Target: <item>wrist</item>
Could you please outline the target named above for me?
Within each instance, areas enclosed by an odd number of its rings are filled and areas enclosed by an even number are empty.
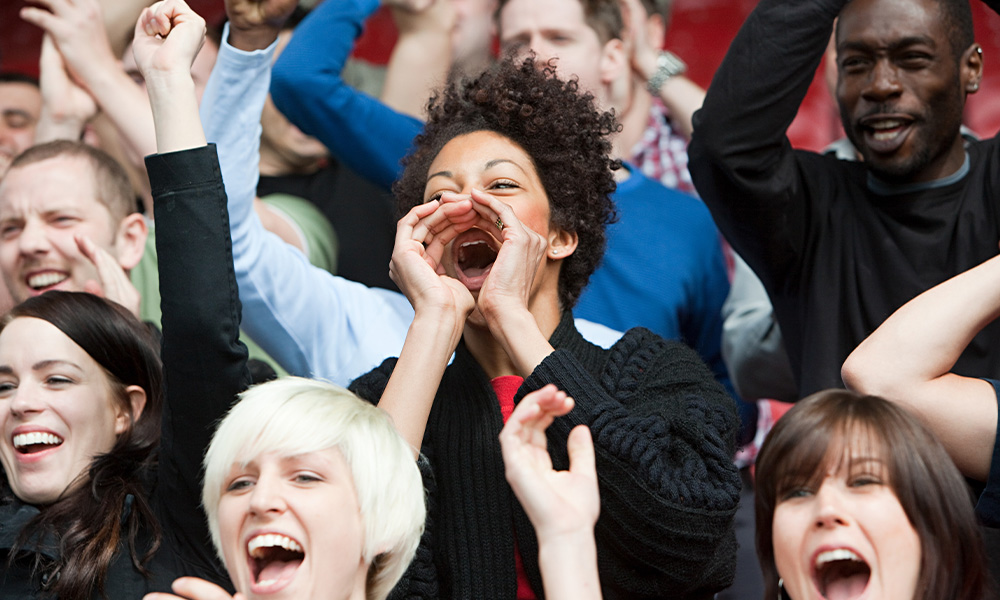
[[[688,66],[678,57],[669,51],[663,50],[659,52],[656,61],[655,70],[647,81],[647,88],[653,95],[659,95],[661,89],[666,82],[673,78],[686,72]]]

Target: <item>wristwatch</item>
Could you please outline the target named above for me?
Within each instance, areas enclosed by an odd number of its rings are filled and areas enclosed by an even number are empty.
[[[665,82],[674,76],[682,74],[686,72],[687,66],[681,59],[674,54],[666,50],[661,50],[658,55],[656,62],[656,70],[647,83],[647,88],[653,95],[659,95],[660,89]]]

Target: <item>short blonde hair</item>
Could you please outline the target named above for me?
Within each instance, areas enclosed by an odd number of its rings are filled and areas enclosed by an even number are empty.
[[[342,454],[352,473],[365,531],[364,560],[370,564],[366,596],[370,600],[381,600],[386,597],[411,562],[423,531],[426,511],[422,480],[410,446],[400,436],[386,413],[343,388],[329,383],[294,377],[288,377],[256,386],[245,392],[219,425],[205,456],[205,476],[202,498],[215,548],[221,557],[218,508],[225,479],[233,464],[245,465],[262,454],[272,452],[285,456],[293,456],[333,448]]]

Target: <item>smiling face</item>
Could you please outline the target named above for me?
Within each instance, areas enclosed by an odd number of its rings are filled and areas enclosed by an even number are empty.
[[[617,39],[602,42],[597,32],[587,23],[581,0],[548,0],[542,3],[535,0],[511,0],[502,6],[499,16],[499,30],[502,53],[512,53],[517,61],[523,60],[530,52],[534,52],[538,64],[543,65],[555,57],[558,76],[566,80],[571,76],[577,76],[581,91],[593,94],[601,106],[609,102],[610,86],[622,73],[624,65],[624,53],[621,40]]]
[[[80,251],[74,239],[75,235],[85,235],[117,259],[126,271],[139,261],[145,239],[145,228],[140,241],[125,235],[140,216],[132,215],[116,225],[108,208],[98,199],[93,174],[84,158],[58,156],[53,158],[18,166],[11,170],[0,185],[0,270],[14,300],[18,302],[52,289],[83,292],[86,281],[99,281],[95,267]]]
[[[888,481],[888,471],[882,460],[873,456],[857,455],[848,460],[838,460],[819,483],[795,486],[779,498],[773,515],[772,530],[775,565],[789,596],[795,600],[848,600],[863,597],[867,600],[882,599],[914,599],[921,562],[921,541]]]
[[[552,246],[560,241],[559,230],[551,229],[548,197],[531,159],[520,146],[504,136],[488,131],[479,131],[454,137],[441,150],[431,164],[424,193],[424,202],[436,199],[448,202],[466,199],[473,189],[485,191],[511,207],[522,224],[548,239]],[[446,247],[442,262],[445,272],[463,283],[475,296],[484,284],[500,249],[499,232],[490,226],[488,230],[475,228],[462,233]],[[558,289],[558,261],[546,260],[541,263],[534,279],[529,306],[542,290],[554,297]],[[565,257],[571,250],[560,255]]]
[[[33,504],[49,504],[58,498],[91,463],[95,455],[111,450],[118,435],[128,427],[129,416],[114,399],[108,376],[95,360],[55,326],[41,319],[20,316],[8,324],[0,334],[0,458],[12,489],[20,500]]]
[[[224,482],[218,506],[218,524],[223,558],[236,589],[248,598],[364,598],[368,563],[363,560],[364,526],[350,468],[338,449],[332,448],[293,456],[285,456],[272,452],[259,455],[244,465],[234,464]]]
[[[840,16],[837,30],[838,72],[837,96],[845,131],[868,165],[877,175],[889,181],[918,182],[934,180],[955,173],[964,161],[964,148],[959,132],[965,96],[978,88],[982,65],[976,47],[970,47],[960,57],[955,56],[939,6],[934,0],[857,0],[846,5]]]

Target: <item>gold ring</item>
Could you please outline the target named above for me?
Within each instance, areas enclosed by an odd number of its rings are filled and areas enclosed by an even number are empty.
[[[502,220],[498,217],[495,222],[495,226],[496,225],[498,229],[502,231],[504,227],[504,224]]]

